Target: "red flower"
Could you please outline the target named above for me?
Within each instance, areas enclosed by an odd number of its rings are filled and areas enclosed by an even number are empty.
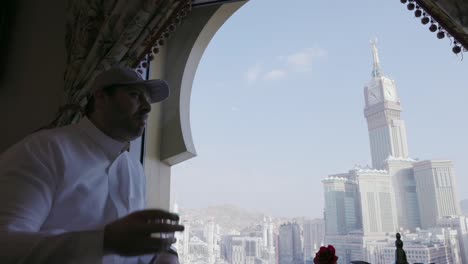
[[[336,264],[338,258],[339,257],[335,256],[335,249],[332,245],[328,245],[328,247],[326,247],[322,246],[320,249],[316,254],[314,260],[314,264]]]

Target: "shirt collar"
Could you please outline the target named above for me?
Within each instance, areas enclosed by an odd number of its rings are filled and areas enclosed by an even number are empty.
[[[110,137],[104,133],[98,128],[86,117],[85,117],[78,123],[78,127],[82,129],[96,144],[100,146],[107,156],[112,160],[118,157],[122,153],[129,150],[130,144],[129,142],[121,142],[114,139]]]

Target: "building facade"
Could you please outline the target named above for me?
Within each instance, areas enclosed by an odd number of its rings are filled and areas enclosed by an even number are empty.
[[[460,251],[460,256],[463,263],[468,263],[468,218],[465,216],[446,216],[439,219],[437,223],[437,227],[444,228],[452,229],[457,231],[457,240],[459,245]]]
[[[396,209],[394,193],[391,178],[385,170],[365,170],[361,169],[361,170],[356,171],[358,181],[362,214],[363,231],[364,235],[372,235],[370,236],[381,235],[387,233],[394,233],[398,231],[397,226]]]
[[[324,243],[329,244],[334,246],[336,251],[336,255],[339,257],[338,262],[340,264],[347,264],[353,261],[357,261],[364,260],[363,236],[362,232],[350,232],[349,234],[343,235],[327,235]]]
[[[303,264],[303,248],[301,236],[301,231],[300,226],[296,223],[287,223],[279,226],[278,247],[278,256],[279,260],[278,264]]]
[[[314,258],[315,254],[320,248],[320,247],[324,245],[325,233],[325,225],[323,219],[307,219],[303,221],[304,255],[304,261]]]
[[[414,160],[409,158],[399,158],[389,157],[385,163],[385,168],[392,177],[392,181],[394,189],[394,193],[397,210],[397,218],[399,227],[405,230],[415,231],[417,228],[421,227],[421,223],[418,198],[416,190],[416,182],[414,177],[413,166]]]
[[[438,220],[445,216],[460,215],[460,211],[457,197],[455,189],[455,179],[453,171],[453,164],[451,161],[435,160],[425,160],[413,164],[414,170],[414,175],[416,183],[416,190],[418,195],[420,215],[421,215],[421,227],[426,229],[427,228],[435,227]]]
[[[325,203],[325,229],[327,235],[342,235],[346,234],[350,231],[362,228],[361,227],[361,215],[359,203],[359,191],[357,181],[351,179],[348,174],[342,174],[338,175],[331,175],[322,181],[324,187]]]

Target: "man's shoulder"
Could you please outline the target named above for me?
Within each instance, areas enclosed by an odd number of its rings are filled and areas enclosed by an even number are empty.
[[[55,148],[59,147],[71,141],[75,138],[79,137],[79,131],[77,130],[75,125],[67,125],[69,126],[57,127],[59,128],[44,129],[40,130],[28,135],[21,140],[16,143],[6,150],[3,154],[27,150],[42,151],[51,150]]]
[[[54,128],[41,130],[34,133],[25,138],[25,142],[39,142],[43,143],[48,144],[56,142],[62,144],[68,141],[80,136],[79,130],[75,124],[70,125]]]

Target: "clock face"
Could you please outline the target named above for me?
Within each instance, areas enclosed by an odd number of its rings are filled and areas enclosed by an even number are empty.
[[[388,100],[393,101],[395,100],[395,96],[394,92],[392,88],[386,87],[385,90],[385,98]]]
[[[370,85],[368,88],[367,99],[368,97],[368,104],[371,105],[375,104],[381,101],[382,96],[380,87],[376,85]]]
[[[384,85],[384,91],[385,99],[391,101],[396,101],[398,100],[394,83],[390,80],[389,79],[385,79],[383,83]]]

